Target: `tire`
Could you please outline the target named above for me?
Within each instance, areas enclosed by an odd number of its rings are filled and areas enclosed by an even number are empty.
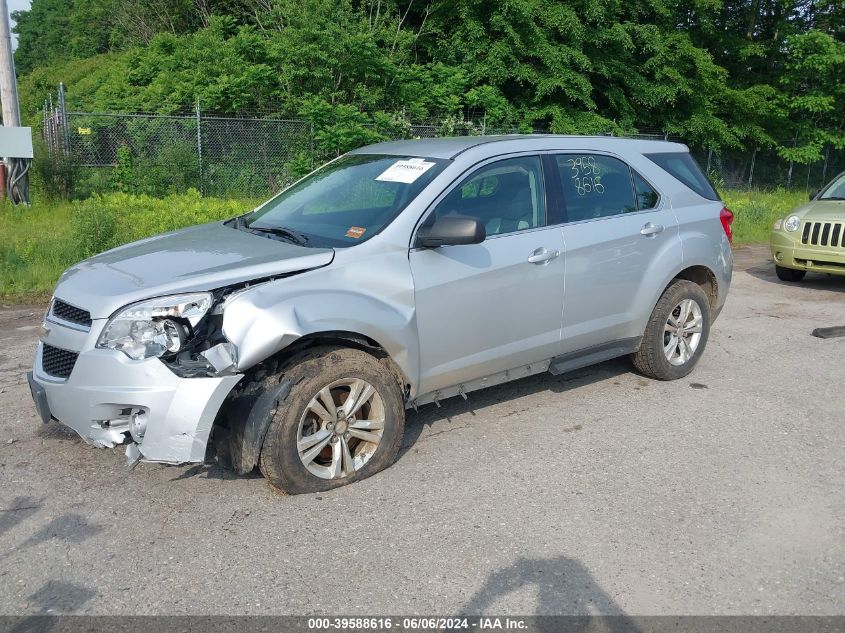
[[[775,272],[780,280],[788,282],[797,282],[802,280],[806,274],[807,271],[787,268],[775,265]]]
[[[288,380],[292,385],[289,394],[277,408],[269,427],[260,453],[259,468],[271,485],[288,494],[304,494],[324,491],[368,477],[391,465],[397,457],[404,431],[404,409],[403,394],[399,381],[386,362],[358,349],[323,346],[307,350],[289,359],[279,371],[277,381]],[[340,412],[355,390],[360,394],[361,404],[352,417],[330,415],[331,404]],[[383,419],[383,428],[378,428],[378,418]]]
[[[661,380],[676,380],[689,374],[695,366],[704,351],[709,335],[711,320],[710,306],[708,296],[700,286],[688,280],[675,280],[664,292],[658,301],[647,324],[639,349],[632,356],[633,364],[638,371],[646,376]],[[686,330],[682,337],[686,343],[680,341],[676,329],[674,335],[666,329],[676,327],[670,320],[670,315],[675,324],[679,323],[680,312],[685,305],[690,307]],[[676,345],[667,353],[666,345],[674,341]],[[696,326],[696,319],[701,322]]]

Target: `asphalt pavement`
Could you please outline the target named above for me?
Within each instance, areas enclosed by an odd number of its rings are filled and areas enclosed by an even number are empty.
[[[737,249],[733,288],[700,365],[686,378],[669,384],[641,377],[622,359],[561,376],[541,375],[409,412],[407,436],[398,463],[371,479],[323,494],[288,497],[275,493],[259,475],[237,477],[213,464],[178,467],[144,464],[129,472],[121,450],[92,449],[57,423],[42,425],[35,415],[24,376],[31,363],[44,306],[0,308],[0,614],[51,613],[118,614],[630,614],[843,614],[845,605],[845,337],[822,339],[810,336],[814,328],[845,325],[845,279],[811,274],[800,285],[778,282],[763,248]]]

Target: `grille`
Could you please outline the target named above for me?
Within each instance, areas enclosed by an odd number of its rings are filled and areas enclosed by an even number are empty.
[[[801,243],[816,246],[823,246],[837,248],[845,248],[845,223],[841,222],[805,222],[803,228]]]
[[[61,378],[68,378],[72,371],[79,353],[69,351],[51,346],[47,344],[43,344],[42,355],[42,366],[45,372],[50,375]]]
[[[51,313],[55,316],[63,320],[85,326],[90,327],[92,323],[90,312],[64,302],[58,299],[54,299]]]
[[[58,299],[54,299],[52,310],[52,314],[61,319],[70,322],[90,327],[92,323],[91,316],[89,312],[80,308],[73,306]]]

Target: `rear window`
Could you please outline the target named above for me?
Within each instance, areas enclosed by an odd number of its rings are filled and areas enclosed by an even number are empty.
[[[704,198],[715,201],[720,199],[713,187],[688,152],[677,152],[675,153],[665,153],[645,154],[645,156]]]

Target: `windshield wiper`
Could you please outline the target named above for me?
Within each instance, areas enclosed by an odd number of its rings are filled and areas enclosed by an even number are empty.
[[[247,229],[254,232],[266,233],[280,237],[298,245],[305,245],[310,240],[307,236],[293,229],[282,227],[258,227],[251,225],[246,227]]]
[[[829,197],[825,197],[819,198],[820,202],[822,200],[836,200],[838,201],[845,200],[845,197],[836,196],[833,196]]]

